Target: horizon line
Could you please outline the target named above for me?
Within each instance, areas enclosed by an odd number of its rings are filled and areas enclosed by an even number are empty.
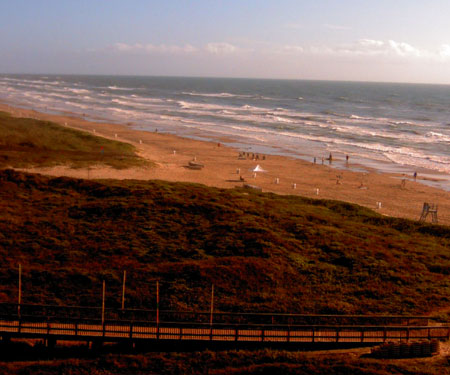
[[[350,83],[362,83],[385,84],[425,85],[450,86],[450,82],[446,83],[419,82],[393,81],[358,80],[344,79],[330,79],[308,78],[287,78],[265,77],[248,77],[238,76],[234,77],[226,76],[212,76],[190,75],[163,75],[141,74],[121,74],[89,73],[27,73],[23,72],[19,73],[10,73],[0,72],[0,75],[14,75],[49,76],[91,76],[114,77],[136,77],[169,78],[182,78],[213,79],[248,80],[286,81],[298,81],[321,82]]]

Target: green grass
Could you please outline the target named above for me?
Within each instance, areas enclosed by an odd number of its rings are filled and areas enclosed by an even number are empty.
[[[135,149],[132,145],[91,135],[85,132],[64,127],[55,123],[27,118],[16,118],[0,111],[0,167],[8,167],[23,168],[35,166],[42,167],[49,167],[57,165],[67,165],[74,168],[82,168],[94,165],[105,165],[120,169],[136,166],[142,166],[146,163],[136,155]]]
[[[127,306],[131,308],[154,308],[156,279],[161,281],[161,309],[208,310],[211,284],[215,284],[216,309],[224,311],[261,311],[300,313],[365,313],[419,314],[450,306],[450,228],[381,216],[366,208],[342,202],[305,199],[299,197],[209,188],[200,185],[183,183],[123,181],[90,181],[65,178],[50,178],[6,170],[0,174],[0,302],[15,302],[17,298],[17,267],[20,262],[23,267],[23,302],[69,304],[100,306],[101,281],[107,281],[107,307],[120,306],[122,270],[127,269]]]

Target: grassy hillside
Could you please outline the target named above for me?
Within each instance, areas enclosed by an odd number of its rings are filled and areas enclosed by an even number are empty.
[[[223,190],[185,183],[151,182],[90,181],[65,178],[51,178],[5,170],[0,173],[0,301],[16,302],[18,263],[23,265],[23,302],[76,304],[100,306],[101,279],[107,280],[107,306],[119,306],[122,270],[127,269],[127,306],[154,308],[154,280],[161,281],[161,308],[193,309],[208,310],[210,284],[215,284],[216,308],[223,311],[274,311],[298,313],[423,313],[450,306],[450,228],[381,216],[365,208],[341,202],[314,200],[239,190]]]
[[[54,123],[26,118],[16,118],[0,111],[0,167],[12,167],[19,168],[35,166],[45,167],[64,164],[75,168],[86,167],[93,164],[102,164],[117,168],[143,165],[144,161],[135,154],[135,149],[132,145],[94,136],[84,132],[64,127]]]

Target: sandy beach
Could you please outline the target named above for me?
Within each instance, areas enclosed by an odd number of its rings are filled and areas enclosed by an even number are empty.
[[[321,160],[317,160],[317,164],[296,159],[270,155],[259,155],[259,160],[252,160],[252,154],[247,157],[238,157],[241,150],[225,147],[221,144],[188,139],[168,134],[134,130],[125,125],[92,122],[70,116],[52,115],[16,108],[0,103],[0,110],[8,112],[17,117],[29,117],[57,122],[62,125],[86,131],[96,135],[133,144],[137,149],[140,156],[152,162],[152,167],[117,170],[98,165],[87,169],[73,169],[63,166],[48,168],[32,168],[25,171],[55,176],[67,176],[80,178],[103,179],[107,178],[120,179],[160,180],[190,182],[223,188],[233,188],[244,183],[260,187],[265,192],[299,195],[311,198],[340,200],[359,204],[375,210],[381,214],[418,220],[420,216],[424,202],[438,204],[438,218],[440,224],[450,225],[450,192],[424,185],[419,174],[417,181],[413,181],[412,176],[393,175],[374,172],[363,173],[352,171],[352,163],[350,159],[347,169],[337,169],[330,166],[327,160],[323,166]],[[205,166],[199,170],[187,168],[189,162],[194,160]],[[258,165],[266,171],[255,174],[251,171]],[[429,215],[426,221],[432,221]],[[245,181],[241,182],[240,175]],[[406,181],[402,184],[404,177]]]

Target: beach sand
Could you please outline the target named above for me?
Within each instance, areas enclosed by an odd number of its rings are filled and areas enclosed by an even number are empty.
[[[374,171],[366,173],[356,172],[346,169],[338,169],[330,167],[327,160],[323,166],[320,159],[315,164],[301,160],[278,156],[266,155],[266,160],[255,160],[238,158],[239,150],[214,143],[188,139],[168,134],[135,130],[125,125],[89,122],[74,116],[51,115],[0,104],[0,110],[8,112],[17,117],[29,117],[51,121],[74,128],[83,130],[95,135],[130,143],[136,147],[140,156],[155,163],[150,167],[118,170],[102,166],[94,166],[88,169],[73,169],[63,166],[48,168],[31,168],[24,171],[55,176],[67,176],[79,178],[104,179],[108,178],[119,179],[160,180],[190,182],[223,188],[232,188],[243,185],[239,178],[240,174],[245,179],[245,183],[261,187],[264,192],[298,195],[311,198],[339,200],[358,204],[375,210],[381,214],[418,220],[420,216],[424,202],[438,204],[438,218],[440,224],[450,225],[450,192],[420,184],[420,174],[415,183],[410,175],[402,187],[403,176],[378,173]],[[194,158],[205,167],[199,170],[190,169],[186,167]],[[256,172],[256,179],[252,170],[259,164],[266,172]],[[381,202],[381,208],[377,208],[377,202]],[[429,215],[427,222],[432,221]],[[353,167],[350,159],[349,167]]]

